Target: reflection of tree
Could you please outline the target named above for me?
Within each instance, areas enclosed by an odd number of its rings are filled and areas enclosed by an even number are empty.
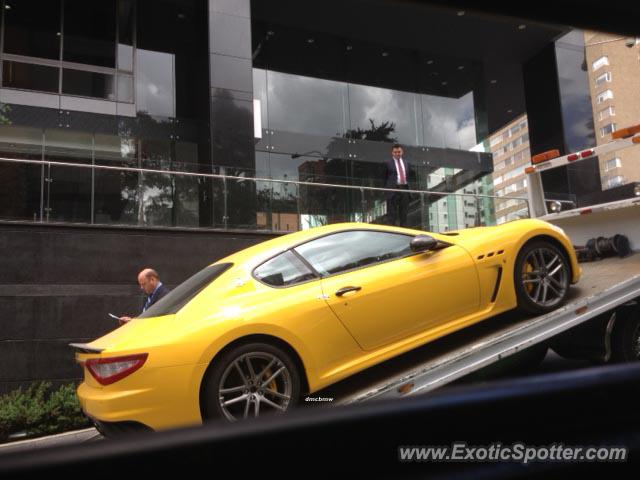
[[[0,125],[9,125],[13,122],[5,115],[11,111],[11,107],[8,105],[1,102],[0,103]]]
[[[255,172],[255,150],[253,142],[253,116],[249,102],[244,102],[248,107],[242,108],[243,102],[235,100],[228,91],[223,90],[212,98],[211,112],[212,134],[212,159],[214,165],[222,166],[216,172],[232,176],[246,177],[248,172]],[[220,180],[215,180],[212,195],[215,222],[220,222],[225,212],[223,211],[225,190],[227,195],[227,208],[226,213],[229,226],[244,226],[255,227],[256,221],[256,186],[254,180],[228,180],[225,187]]]
[[[356,175],[356,168],[361,169],[356,164],[357,160],[347,160],[343,158],[346,154],[346,150],[351,150],[355,142],[362,141],[393,143],[397,142],[397,138],[393,135],[396,129],[395,122],[383,121],[377,124],[373,119],[369,119],[369,128],[364,129],[360,127],[348,130],[343,136],[333,138],[327,147],[328,157],[323,169],[324,177],[321,181],[328,183],[336,183],[351,184],[355,181],[360,181],[364,179],[364,175]],[[363,207],[361,195],[359,191],[353,189],[333,188],[308,188],[300,195],[308,202],[305,211],[327,215],[327,223],[333,223],[343,221],[351,221],[356,219],[356,214],[361,214]],[[371,167],[378,170],[376,177],[382,177],[382,163],[371,163]],[[358,146],[356,142],[354,151],[358,152]],[[371,210],[373,206],[366,206],[367,210]]]
[[[385,142],[393,143],[397,142],[397,138],[390,135],[395,131],[395,123],[386,121],[376,125],[373,119],[369,119],[370,124],[370,128],[366,129],[357,128],[349,130],[345,133],[344,138],[355,140],[363,140]]]

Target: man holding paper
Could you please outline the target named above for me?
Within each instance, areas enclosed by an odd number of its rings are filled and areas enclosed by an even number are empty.
[[[150,268],[145,268],[138,274],[138,283],[141,289],[145,294],[145,299],[142,312],[146,311],[150,307],[167,294],[170,290],[166,287],[162,283],[157,272]],[[128,316],[123,316],[119,318],[120,326],[128,322],[133,318]]]

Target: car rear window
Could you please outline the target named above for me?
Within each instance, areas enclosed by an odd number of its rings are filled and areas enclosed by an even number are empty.
[[[146,318],[167,315],[176,313],[201,291],[225,271],[232,266],[232,263],[223,263],[208,266],[186,280],[140,315],[136,318]]]

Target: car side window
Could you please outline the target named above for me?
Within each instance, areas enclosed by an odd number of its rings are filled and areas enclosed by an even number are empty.
[[[269,285],[278,287],[287,286],[313,279],[317,276],[291,251],[287,251],[265,262],[254,270],[254,276],[259,280]]]
[[[337,233],[316,239],[295,248],[298,253],[316,270],[323,276],[329,275],[405,256],[411,253],[410,243],[413,237],[408,235],[366,230],[357,230]]]

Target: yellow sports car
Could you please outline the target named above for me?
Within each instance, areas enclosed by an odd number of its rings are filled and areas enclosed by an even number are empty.
[[[571,284],[577,282],[581,272],[571,242],[560,228],[539,220],[527,219],[491,227],[482,227],[441,234],[390,226],[350,223],[337,224],[294,233],[255,245],[214,263],[185,281],[142,315],[90,344],[73,344],[78,362],[84,367],[85,377],[77,392],[83,409],[106,434],[129,428],[163,429],[196,424],[210,418],[225,418],[231,421],[290,410],[303,396],[444,335],[516,307],[528,313],[544,313],[562,305]]]

